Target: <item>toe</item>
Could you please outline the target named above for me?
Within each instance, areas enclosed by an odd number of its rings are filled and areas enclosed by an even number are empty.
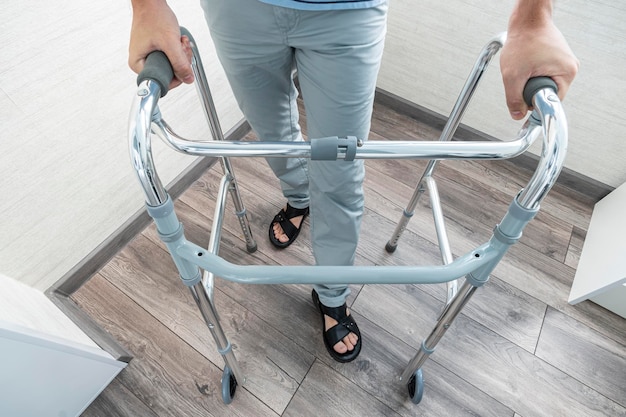
[[[349,342],[348,341],[349,345],[352,345],[352,347],[348,346],[348,349],[351,350],[355,348],[358,341],[359,341],[359,337],[355,334],[354,333],[350,333],[347,338]]]
[[[343,342],[339,342],[333,346],[334,349],[337,353],[342,354],[346,353],[349,350],[347,346]]]
[[[354,350],[355,347],[358,340],[358,337],[354,333],[350,333],[349,335],[333,346],[335,351],[341,354]]]
[[[276,239],[282,243],[286,243],[289,240],[287,235],[283,232],[283,230],[278,223],[275,223],[273,227],[274,237],[275,235]]]

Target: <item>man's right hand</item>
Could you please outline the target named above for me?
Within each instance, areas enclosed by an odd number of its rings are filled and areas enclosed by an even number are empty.
[[[143,69],[147,55],[151,52],[158,50],[164,52],[170,61],[174,72],[174,78],[171,82],[169,88],[173,88],[183,83],[192,83],[194,79],[191,63],[192,53],[189,38],[180,35],[180,28],[176,16],[164,0],[132,0],[133,12],[129,49],[129,67],[138,74]]]

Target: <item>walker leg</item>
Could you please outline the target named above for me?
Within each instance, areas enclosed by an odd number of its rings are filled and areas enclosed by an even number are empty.
[[[437,345],[456,317],[471,298],[475,291],[478,287],[465,281],[452,301],[446,307],[435,327],[427,338],[423,341],[420,349],[417,353],[411,360],[400,378],[401,382],[406,382],[409,392],[411,398],[414,403],[419,403],[423,394],[423,382],[422,367],[428,358],[434,351]]]
[[[185,34],[190,38],[193,57],[192,60],[192,68],[196,81],[196,87],[204,113],[210,128],[214,140],[223,141],[224,137],[215,106],[197,46],[191,35],[185,29]],[[246,210],[242,201],[230,160],[226,157],[221,157],[220,160],[224,175],[232,177],[232,181],[229,189],[235,208],[235,212],[239,220],[246,243],[247,252],[252,253],[257,250],[257,245],[253,238],[250,226],[246,214]]]
[[[451,141],[454,135],[477,87],[492,58],[504,43],[506,35],[501,33],[498,39],[484,47],[474,65],[471,72],[462,89],[448,118],[440,136],[439,141]],[[391,253],[396,250],[398,241],[414,211],[420,196],[425,190],[425,184],[424,179],[431,176],[437,163],[437,160],[431,160],[426,168],[424,173],[418,184],[410,201],[391,238],[387,243],[385,247],[386,251]]]
[[[233,171],[229,158],[222,158],[222,167],[225,175],[230,175],[232,178],[228,191],[231,196],[235,209],[235,214],[237,215],[244,238],[246,242],[246,248],[249,253],[254,253],[257,249],[257,244],[252,235],[247,213],[240,194],[238,184]]]
[[[385,246],[385,250],[389,253],[393,253],[397,248],[398,242],[410,219],[414,215],[414,211],[421,196],[426,190],[424,179],[426,174],[424,173],[414,192],[397,225],[391,237]]]
[[[198,265],[185,259],[179,255],[177,249],[187,241],[184,235],[184,229],[177,216],[171,198],[167,196],[166,202],[158,206],[147,206],[148,212],[155,222],[159,236],[166,245],[179,272],[181,280],[189,288],[193,298],[200,311],[203,318],[215,341],[217,349],[225,361],[225,377],[228,381],[229,395],[223,400],[231,402],[238,380],[242,385],[245,380],[234,354],[230,343],[227,339],[219,321],[218,315],[209,292],[204,286],[201,271]],[[224,177],[220,189],[221,198],[217,205],[219,210],[222,211],[225,198],[225,192],[229,179]]]
[[[222,380],[222,394],[224,403],[229,404],[232,400],[238,383],[245,384],[245,378],[241,370],[234,354],[230,343],[226,337],[222,328],[219,322],[217,312],[211,300],[204,290],[202,283],[198,283],[193,286],[189,287],[193,297],[215,341],[218,351],[223,357],[225,364]]]

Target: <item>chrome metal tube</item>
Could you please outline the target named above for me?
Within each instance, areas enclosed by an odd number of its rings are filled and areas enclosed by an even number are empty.
[[[211,231],[207,250],[213,254],[218,255],[225,209],[226,203],[226,198],[232,179],[231,175],[225,174],[222,178],[220,183],[215,205]],[[205,290],[210,300],[213,300],[214,280],[214,274],[208,270],[204,270],[203,273],[202,282]]]
[[[435,228],[437,234],[438,244],[442,258],[442,262],[447,265],[453,262],[453,257],[451,251],[440,200],[436,181],[429,175],[425,180],[428,187],[432,210]],[[450,281],[446,283],[447,293],[446,304],[450,303],[456,294],[458,289],[458,279],[456,280]]]
[[[464,85],[452,110],[440,137],[440,140],[445,141],[451,140],[455,132],[482,77],[487,69],[490,62],[493,57],[502,47],[506,40],[506,31],[491,39],[481,51],[471,71],[469,76]]]
[[[421,196],[425,191],[424,180],[423,176],[415,190],[407,206],[404,210],[400,219],[386,246],[387,252],[393,252],[397,248],[397,244],[409,221],[413,215],[418,202]]]
[[[403,214],[386,246],[387,250],[391,252],[397,247],[397,244],[409,221],[414,212],[420,197],[425,192],[427,179],[431,177],[438,161],[439,160],[430,160],[421,177],[407,206],[403,212]],[[518,138],[514,141],[530,146],[541,134],[541,126],[535,122],[531,122],[529,118],[518,132]],[[504,157],[496,159],[505,159],[509,156],[500,155]],[[450,142],[442,141],[442,144]],[[444,159],[452,159],[450,158],[441,158]],[[471,159],[479,159],[477,158],[468,158]]]
[[[536,171],[526,187],[522,191],[518,197],[518,203],[523,207],[532,209],[537,208],[542,200],[555,183],[563,166],[568,144],[568,130],[566,116],[555,92],[550,89],[543,89],[535,94],[533,100],[533,106],[543,127],[543,145],[540,159]]]
[[[449,328],[454,320],[473,295],[477,287],[474,286],[465,281],[451,303],[447,305],[432,332],[423,342],[421,348],[408,364],[400,378],[401,381],[407,381],[417,370],[421,368],[428,358],[434,351],[435,347]]]
[[[210,128],[213,139],[219,141],[224,141],[224,137],[215,105],[198,48],[191,36],[192,60],[192,69],[194,73],[196,89],[202,105],[206,119]],[[251,248],[256,248],[256,243],[253,238],[249,222],[245,214],[245,209],[231,162],[228,158],[221,156],[220,161],[224,175],[228,176],[230,180],[229,190],[248,250],[251,251]]]
[[[449,142],[453,137],[480,81],[493,57],[503,45],[506,39],[506,31],[493,38],[481,51],[460,93],[440,135],[439,141]],[[407,211],[412,212],[415,208],[419,197],[418,193],[421,194],[419,188],[425,178],[432,175],[438,160],[431,160],[425,169],[410,203],[407,208]]]
[[[500,34],[495,37],[483,48],[470,73],[460,93],[440,135],[439,141],[446,142],[451,141],[478,85],[492,58],[503,45],[506,39],[506,32]],[[424,184],[426,179],[432,177],[435,168],[439,161],[436,158],[429,161],[420,178],[412,196],[400,220],[386,246],[388,251],[394,250],[411,217],[424,190]],[[452,293],[456,291],[456,283],[451,283],[448,287],[448,300],[450,300]],[[524,136],[519,136],[520,140]]]
[[[528,149],[536,136],[527,135],[512,141],[497,142],[493,141],[459,142],[425,141],[366,141],[356,149],[355,159],[497,159],[508,159],[520,155]],[[162,118],[154,123],[155,133],[174,149],[185,154],[202,156],[249,157],[290,157],[311,158],[311,144],[307,142],[250,142],[228,141],[190,141],[177,135]],[[338,150],[337,159],[345,158],[345,151]]]
[[[227,366],[232,370],[237,382],[242,386],[245,382],[245,377],[232,350],[232,346],[226,337],[219,321],[218,315],[213,303],[205,292],[201,283],[199,283],[189,288],[194,299],[215,341],[218,351],[222,356]]]
[[[192,49],[192,69],[194,73],[196,89],[206,118],[211,130],[212,137],[216,140],[222,141],[224,140],[223,131],[221,127],[207,79],[197,46],[192,41],[191,45]]]
[[[446,229],[445,224],[445,220],[442,211],[441,204],[437,187],[435,180],[431,177],[427,177],[426,182],[429,192],[435,226],[436,231],[443,263],[448,264],[453,261]]]
[[[146,203],[151,206],[159,206],[167,201],[167,194],[160,180],[153,162],[150,137],[152,116],[156,108],[158,99],[160,95],[160,88],[159,84],[148,79],[140,84],[131,109],[128,126],[129,146],[131,161],[143,190]]]

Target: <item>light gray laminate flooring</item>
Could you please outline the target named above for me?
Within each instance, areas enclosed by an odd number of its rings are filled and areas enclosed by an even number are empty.
[[[556,417],[626,416],[626,321],[589,301],[573,307],[566,302],[595,201],[558,184],[542,204],[542,209],[495,270],[489,283],[480,289],[455,322],[424,367],[425,391],[421,405],[412,405],[398,377],[434,324],[445,300],[444,285],[354,285],[348,302],[364,336],[361,356],[350,364],[338,364],[327,355],[321,338],[320,318],[310,299],[309,285],[241,285],[217,279],[215,300],[222,322],[248,380],[238,388],[232,405],[223,405],[220,384],[223,362],[188,290],[179,280],[171,260],[151,225],[127,244],[105,267],[72,296],[75,301],[135,356],[133,360],[85,412],[83,416],[431,416]],[[427,196],[423,197],[394,255],[383,249],[425,165],[423,161],[367,161],[366,206],[356,264],[361,265],[428,265],[441,263]],[[461,255],[487,240],[515,194],[532,175],[513,160],[496,162],[451,161],[440,163],[436,174],[454,256]],[[231,205],[226,215],[220,255],[237,264],[312,264],[308,219],[299,240],[287,250],[275,250],[267,240],[267,225],[284,202],[272,173],[261,159],[233,159],[233,163],[259,251],[248,255]],[[205,247],[221,169],[216,163],[175,202],[189,239]],[[436,139],[439,132],[377,103],[370,139]]]

